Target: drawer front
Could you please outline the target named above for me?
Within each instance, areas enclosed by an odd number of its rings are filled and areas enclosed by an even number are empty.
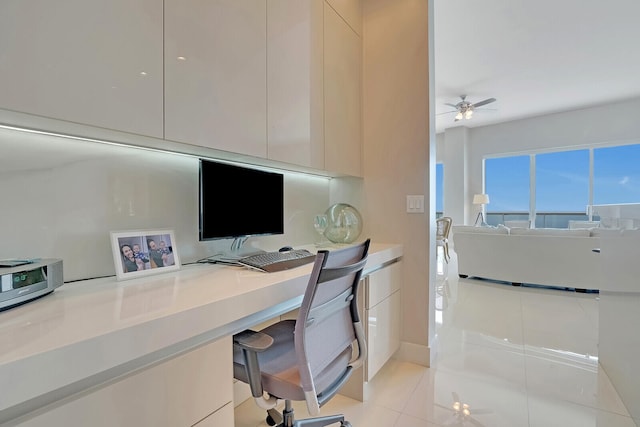
[[[395,292],[400,289],[402,281],[402,262],[399,261],[372,273],[368,275],[368,288],[366,294],[366,299],[365,304],[366,308],[371,308],[375,306]]]

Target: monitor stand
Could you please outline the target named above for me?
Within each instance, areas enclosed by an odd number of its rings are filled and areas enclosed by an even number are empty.
[[[242,236],[234,238],[229,251],[211,256],[207,260],[212,263],[217,263],[235,265],[240,265],[236,262],[242,258],[252,255],[266,252],[259,249],[249,247],[245,248],[244,245],[250,236]]]
[[[231,245],[231,252],[234,253],[238,252],[242,252],[242,248],[246,242],[249,238],[249,236],[244,236],[240,237],[236,237],[233,241]]]

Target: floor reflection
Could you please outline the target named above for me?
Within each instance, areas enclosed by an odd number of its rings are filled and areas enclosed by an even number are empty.
[[[445,421],[443,425],[448,426],[463,427],[469,425],[480,427],[486,427],[477,419],[472,415],[487,414],[491,413],[491,410],[473,408],[473,411],[470,405],[462,401],[456,392],[452,392],[453,402],[449,408],[438,404],[435,405],[451,411],[451,415],[449,420]]]
[[[343,412],[354,426],[379,427],[400,426],[421,427],[637,427],[598,360],[599,295],[536,288],[518,287],[484,281],[458,278],[454,251],[448,264],[438,259],[438,278],[433,295],[436,311],[437,353],[435,364],[429,368],[393,360],[386,364],[369,384],[371,392],[368,401],[359,402],[338,395],[321,410],[325,414]],[[236,408],[236,427],[266,426],[262,412],[249,400]],[[298,416],[306,414],[303,403],[297,412]]]

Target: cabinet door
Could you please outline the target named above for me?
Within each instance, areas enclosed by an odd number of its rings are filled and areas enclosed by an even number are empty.
[[[234,406],[230,403],[225,406],[207,417],[193,426],[194,427],[213,427],[234,426]]]
[[[324,25],[324,87],[325,147],[325,169],[332,172],[342,173],[354,176],[361,176],[361,62],[361,39],[353,30],[329,5],[325,4]]]
[[[54,426],[77,427],[134,427],[145,426],[164,427],[191,426],[213,415],[213,419],[229,419],[229,412],[233,421],[232,390],[232,347],[231,337],[226,337],[220,340],[125,378],[119,381],[65,403],[20,424],[21,427],[49,427]],[[222,407],[227,408],[218,415],[214,414]],[[234,425],[232,421],[218,425]],[[213,425],[208,422],[201,425]]]
[[[165,0],[165,139],[266,158],[266,0]]]
[[[269,159],[320,169],[324,168],[323,76],[322,61],[323,53],[323,1],[316,1],[267,0],[267,39],[268,43],[267,74],[268,98],[268,155]]]
[[[325,0],[349,25],[358,35],[362,36],[362,5],[361,0]]]
[[[389,359],[400,346],[401,298],[399,290],[375,306],[367,310],[368,321],[367,330],[368,347],[367,366],[365,381],[370,381],[380,369]]]
[[[366,332],[368,353],[366,367],[365,380],[369,381],[398,349],[400,345],[401,327],[401,298],[402,272],[402,262],[398,261],[386,267],[369,274],[367,278],[365,303],[367,318]]]
[[[61,1],[39,0],[1,0],[0,6],[0,108],[100,127],[161,138],[163,114],[162,95],[163,91],[162,50],[162,0],[69,0]]]

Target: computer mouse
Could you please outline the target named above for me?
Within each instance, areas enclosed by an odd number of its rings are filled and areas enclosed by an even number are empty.
[[[285,252],[292,251],[293,249],[293,247],[289,246],[284,246],[279,249],[279,252]]]

